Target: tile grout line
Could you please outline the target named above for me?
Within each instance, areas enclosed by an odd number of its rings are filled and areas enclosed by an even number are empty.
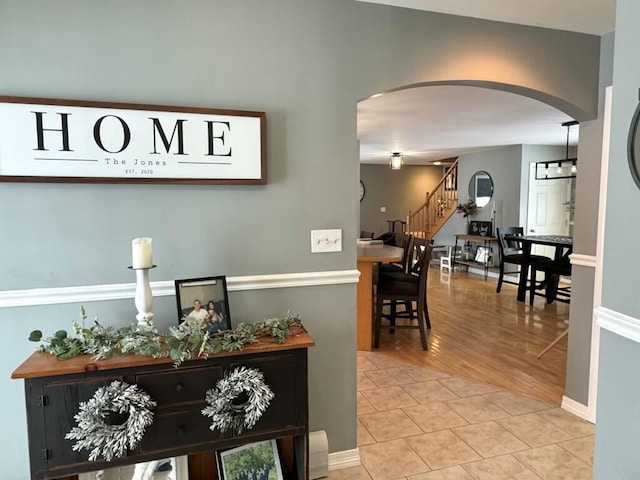
[[[363,398],[368,401],[374,411],[368,414],[356,414],[359,422],[375,443],[380,443],[371,432],[360,419],[361,416],[377,413],[382,413],[399,409],[423,433],[392,439],[384,441],[391,441],[400,440],[429,468],[429,472],[436,471],[455,466],[445,467],[434,469],[407,440],[413,438],[428,434],[432,434],[447,430],[465,445],[481,459],[456,464],[472,477],[477,478],[464,466],[474,463],[499,457],[508,456],[514,460],[527,471],[532,473],[539,478],[543,478],[536,470],[518,459],[514,454],[524,452],[555,445],[568,454],[572,460],[577,460],[579,464],[591,469],[591,465],[581,458],[574,454],[558,442],[551,443],[544,445],[533,446],[497,421],[503,419],[515,418],[533,414],[541,421],[557,429],[570,437],[570,438],[561,442],[568,442],[585,438],[594,435],[590,433],[583,435],[576,435],[552,421],[537,414],[551,411],[558,408],[528,396],[496,388],[494,392],[479,393],[471,395],[462,396],[438,380],[449,378],[457,378],[465,382],[476,383],[471,380],[463,379],[453,376],[438,378],[431,380],[419,380],[397,365],[391,366],[379,367],[370,361],[376,368],[368,371],[379,371],[397,368],[412,379],[411,383],[394,384],[381,387],[364,371],[365,377],[375,385],[376,389],[359,390]],[[476,450],[450,427],[428,432],[404,410],[414,408],[436,402],[440,402],[467,422],[469,426],[492,422],[507,432],[526,446],[525,448],[511,452],[485,457]],[[448,402],[471,398],[481,397],[506,415],[502,418],[485,420],[474,422],[449,406]],[[380,410],[366,393],[378,389],[382,390],[395,387],[399,387],[419,404],[419,405]],[[530,400],[542,403],[546,407],[539,410],[516,414],[512,414],[488,396],[496,393],[507,393],[519,398]],[[457,398],[445,400],[435,400],[423,403],[404,388],[410,384],[436,382],[439,386],[453,394]],[[369,477],[374,480],[373,474],[363,464],[362,466]],[[411,368],[419,369],[422,367],[410,365]],[[409,477],[397,477],[401,479],[409,480]],[[465,426],[454,427],[459,429]]]

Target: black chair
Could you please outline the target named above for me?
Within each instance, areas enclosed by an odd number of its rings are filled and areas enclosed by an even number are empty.
[[[404,233],[405,231],[406,225],[406,221],[398,220],[387,220],[388,226],[388,230],[389,232],[400,233]]]
[[[520,271],[524,263],[524,257],[521,242],[505,238],[507,236],[523,236],[524,232],[523,227],[502,227],[497,228],[498,244],[500,256],[499,269],[499,275],[496,292],[500,293],[503,283],[518,285],[518,282],[503,279],[505,274],[515,274],[520,275]],[[547,256],[531,255],[530,262],[538,261],[551,260]],[[535,283],[535,275],[529,279],[530,285],[534,285],[534,290],[542,286]],[[506,271],[505,268],[507,264],[519,266],[516,270]]]
[[[374,240],[382,240],[384,245],[396,246],[396,234],[392,232],[386,232],[374,238]]]
[[[380,274],[401,272],[402,273],[409,273],[409,262],[411,255],[411,251],[413,247],[413,235],[402,233],[395,233],[395,238],[394,245],[403,249],[403,256],[400,262],[396,263],[380,264],[378,269]]]
[[[415,243],[415,239],[412,235],[400,233],[394,233],[394,245],[403,248],[403,257],[399,263],[379,264],[375,276],[374,282],[377,286],[379,282],[380,276],[385,277],[385,281],[393,280],[406,281],[416,281],[417,275],[412,269],[421,251],[421,242]],[[392,327],[395,323],[395,318],[402,316],[412,318],[413,307],[411,301],[405,301],[405,310],[402,315],[398,315],[391,321]],[[395,308],[396,301],[389,301],[384,303],[384,306],[390,306],[393,302]]]
[[[376,291],[376,312],[374,328],[374,347],[378,348],[383,316],[388,317],[390,322],[390,331],[393,332],[395,328],[419,328],[423,351],[427,349],[426,329],[431,329],[427,300],[427,284],[429,267],[433,245],[429,240],[414,238],[412,253],[410,261],[410,273],[392,273],[380,275]],[[412,318],[417,317],[417,325],[396,325],[396,318]],[[397,312],[397,302],[403,302],[407,305],[412,305],[403,312]],[[383,307],[385,300],[390,301],[390,315],[383,315]],[[412,308],[413,302],[417,303],[416,308]]]
[[[561,276],[566,277],[571,277],[571,265],[569,257],[573,250],[569,248],[562,252],[557,254],[555,259],[545,258],[531,260],[532,278],[536,278],[537,272],[541,271],[544,272],[544,279],[542,285],[544,288],[544,293],[538,293],[532,288],[533,284],[530,287],[530,294],[529,303],[533,306],[534,296],[538,295],[546,297],[546,303],[551,303],[556,300],[565,303],[570,303],[571,290],[570,286],[560,287],[559,282]]]

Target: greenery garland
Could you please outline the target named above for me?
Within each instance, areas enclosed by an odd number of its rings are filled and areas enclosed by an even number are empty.
[[[78,440],[72,447],[74,452],[84,449],[90,450],[89,460],[93,461],[102,456],[108,461],[115,457],[122,457],[128,449],[134,449],[141,440],[147,428],[153,421],[153,413],[150,409],[156,405],[149,395],[137,386],[114,380],[110,385],[98,388],[92,397],[86,402],[81,402],[78,413],[73,417],[78,424],[64,437],[69,440]],[[127,416],[125,423],[118,425],[110,425],[105,422],[106,417],[112,412]]]
[[[243,367],[236,368],[230,372],[226,372],[224,378],[220,379],[214,388],[207,391],[205,397],[208,406],[201,411],[203,415],[212,418],[211,431],[219,430],[222,434],[232,428],[236,435],[240,435],[244,429],[251,429],[264,413],[275,396],[269,386],[265,384],[263,374],[259,369]],[[237,398],[247,395],[247,400],[241,404],[236,404]]]
[[[64,330],[59,330],[51,337],[44,339],[41,330],[33,330],[29,337],[30,341],[46,343],[38,349],[53,354],[60,359],[68,359],[84,354],[92,355],[95,361],[129,353],[157,358],[171,357],[174,361],[175,366],[179,366],[183,361],[198,358],[206,358],[210,355],[223,351],[241,350],[246,345],[259,342],[260,338],[269,337],[276,343],[284,343],[291,334],[291,328],[298,327],[305,332],[300,315],[288,312],[281,318],[266,319],[252,324],[240,324],[234,329],[211,333],[203,329],[197,321],[187,318],[177,326],[170,327],[168,334],[160,334],[154,327],[141,328],[135,325],[118,328],[102,326],[95,318],[93,327],[86,328],[85,323],[87,318],[85,310],[81,307],[81,323],[73,322],[73,333],[78,336],[72,337]]]

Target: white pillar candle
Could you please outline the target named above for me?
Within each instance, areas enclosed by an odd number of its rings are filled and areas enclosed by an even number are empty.
[[[150,268],[153,266],[152,259],[152,238],[137,238],[132,241],[132,265],[134,269],[141,268]]]

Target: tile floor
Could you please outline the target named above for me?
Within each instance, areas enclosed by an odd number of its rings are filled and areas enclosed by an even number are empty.
[[[357,395],[358,441],[362,466],[330,472],[329,480],[535,480],[579,480],[592,478],[594,425],[572,415],[553,405],[420,367],[408,365],[389,358],[378,352],[358,352],[358,391]]]

